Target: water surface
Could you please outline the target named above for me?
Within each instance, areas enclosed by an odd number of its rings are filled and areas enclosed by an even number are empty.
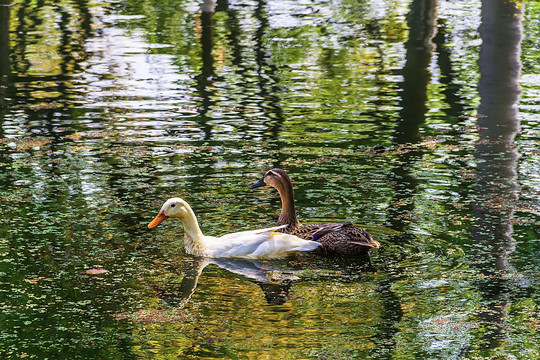
[[[538,156],[540,72],[536,38],[540,37],[540,8],[535,2],[391,1],[225,1],[197,3],[186,1],[75,1],[3,2],[0,8],[0,220],[0,353],[3,358],[58,359],[192,358],[457,359],[540,358],[538,310],[540,161]],[[350,221],[369,230],[382,246],[364,258],[300,256],[282,260],[258,262],[192,258],[183,252],[181,224],[169,221],[150,231],[146,226],[167,198],[180,195],[192,205],[204,232],[210,235],[274,225],[281,205],[275,190],[247,188],[271,167],[285,168],[292,178],[301,221]]]

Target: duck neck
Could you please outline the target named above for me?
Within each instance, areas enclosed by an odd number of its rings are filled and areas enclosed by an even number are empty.
[[[288,224],[287,230],[291,230],[301,225],[300,224],[297,218],[295,207],[294,197],[294,193],[292,185],[290,182],[285,182],[277,189],[280,195],[282,204],[282,210],[277,223],[278,226]]]
[[[195,255],[200,256],[202,251],[206,250],[206,246],[204,242],[204,235],[200,229],[197,219],[195,215],[190,208],[189,211],[181,218],[184,228],[184,245],[187,253]]]

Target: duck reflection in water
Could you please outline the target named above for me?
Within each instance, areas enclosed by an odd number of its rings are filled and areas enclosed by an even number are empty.
[[[163,303],[169,306],[180,308],[184,307],[195,291],[200,276],[207,265],[214,264],[221,268],[246,278],[260,286],[268,303],[269,304],[282,305],[287,299],[292,283],[300,279],[296,274],[300,270],[293,270],[275,267],[253,260],[213,258],[186,256],[184,259],[184,276],[180,285],[177,289],[171,290],[172,289],[163,290],[154,285],[152,287],[157,296],[162,299]]]
[[[155,284],[151,286],[157,296],[167,305],[172,307],[181,308],[185,306],[195,291],[200,276],[206,266],[213,264],[232,273],[239,275],[258,285],[263,292],[267,303],[271,305],[281,305],[287,301],[293,283],[302,280],[320,280],[331,277],[333,281],[344,282],[358,281],[362,274],[375,271],[368,256],[361,261],[356,257],[353,262],[349,257],[327,256],[305,256],[299,257],[288,263],[264,263],[254,260],[195,257],[191,255],[186,255],[183,260],[184,276],[179,287],[172,289],[170,287],[162,288]],[[308,274],[304,269],[310,269]]]

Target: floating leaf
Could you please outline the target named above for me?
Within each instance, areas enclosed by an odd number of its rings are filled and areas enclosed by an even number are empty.
[[[108,271],[108,270],[101,268],[96,268],[92,269],[89,269],[84,272],[87,274],[95,275],[100,274],[107,273]]]

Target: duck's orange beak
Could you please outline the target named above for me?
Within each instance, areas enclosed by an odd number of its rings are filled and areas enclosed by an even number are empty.
[[[169,218],[169,217],[164,214],[164,211],[160,211],[156,217],[148,224],[148,228],[153,228],[157,226],[165,220]]]

